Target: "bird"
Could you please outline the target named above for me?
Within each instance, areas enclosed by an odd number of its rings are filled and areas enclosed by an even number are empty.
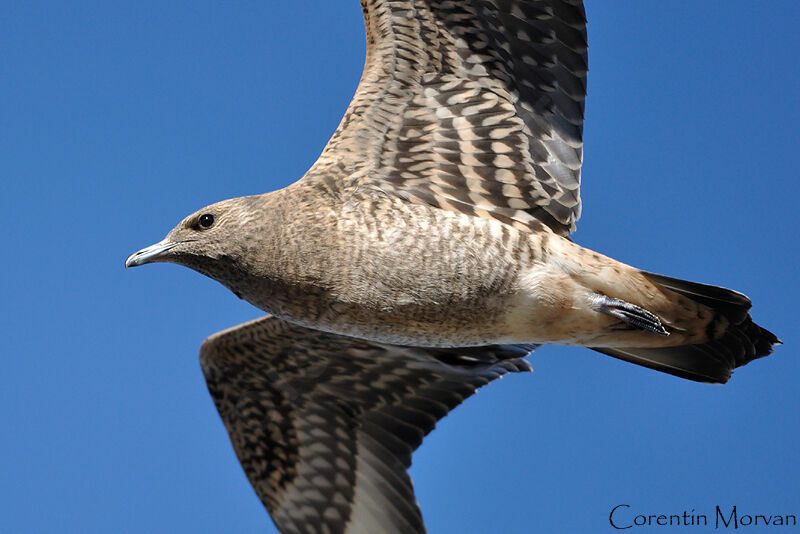
[[[531,371],[525,357],[542,344],[576,345],[691,381],[725,383],[734,369],[771,353],[779,338],[752,321],[750,300],[739,292],[644,271],[578,245],[570,236],[581,213],[580,188],[588,59],[585,9],[581,0],[361,0],[367,39],[365,67],[353,100],[321,155],[301,179],[281,190],[216,202],[184,218],[164,239],[127,257],[125,267],[164,262],[186,266],[217,281],[269,315],[211,336],[201,345],[200,360],[208,388],[251,485],[282,533],[329,532],[425,533],[425,528],[407,471],[414,451],[442,417],[482,386],[506,374]]]

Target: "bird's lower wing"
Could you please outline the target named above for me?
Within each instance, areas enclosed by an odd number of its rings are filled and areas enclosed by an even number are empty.
[[[531,370],[527,362],[521,359],[532,347],[493,346],[477,349],[432,349],[386,345],[303,328],[270,316],[216,334],[204,342],[199,355],[209,390],[226,427],[245,473],[282,533],[318,531],[355,532],[421,533],[425,530],[407,470],[413,452],[442,417],[485,384],[506,373]]]

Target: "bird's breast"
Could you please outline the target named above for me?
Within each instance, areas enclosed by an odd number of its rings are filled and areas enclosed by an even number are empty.
[[[298,324],[331,332],[391,343],[436,346],[474,345],[495,342],[507,335],[503,312],[516,289],[519,273],[535,255],[525,234],[496,221],[446,212],[435,208],[408,204],[398,199],[381,199],[347,204],[318,211],[316,216],[290,222],[278,236],[283,240],[273,248],[280,251],[264,274],[241,292],[246,299],[264,310]]]

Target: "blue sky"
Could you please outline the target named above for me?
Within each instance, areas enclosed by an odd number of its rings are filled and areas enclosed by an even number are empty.
[[[189,270],[163,264],[125,272],[122,261],[129,253],[158,240],[186,214],[220,199],[278,189],[303,176],[335,128],[356,86],[363,61],[363,28],[357,1],[183,2],[5,2],[0,10],[0,134],[2,295],[3,378],[0,390],[0,531],[17,533],[272,532],[274,528],[239,467],[205,387],[196,352],[206,335],[261,315],[219,285]],[[613,505],[628,503],[636,513],[708,513],[718,505],[752,513],[800,513],[800,426],[798,380],[798,163],[800,4],[794,1],[619,1],[589,4],[590,75],[585,136],[584,211],[575,238],[581,244],[647,270],[738,289],[753,298],[753,316],[785,341],[774,356],[739,370],[727,386],[699,385],[629,365],[583,349],[544,347],[531,356],[534,374],[509,377],[485,389],[444,420],[415,456],[412,474],[429,532],[613,532],[607,517]]]

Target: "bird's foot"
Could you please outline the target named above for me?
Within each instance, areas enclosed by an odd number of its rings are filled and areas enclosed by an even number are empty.
[[[593,305],[597,311],[611,315],[621,320],[620,329],[637,329],[652,332],[662,336],[668,336],[669,332],[665,329],[660,320],[657,316],[642,308],[622,300],[608,297],[604,295],[597,294],[593,298]]]

